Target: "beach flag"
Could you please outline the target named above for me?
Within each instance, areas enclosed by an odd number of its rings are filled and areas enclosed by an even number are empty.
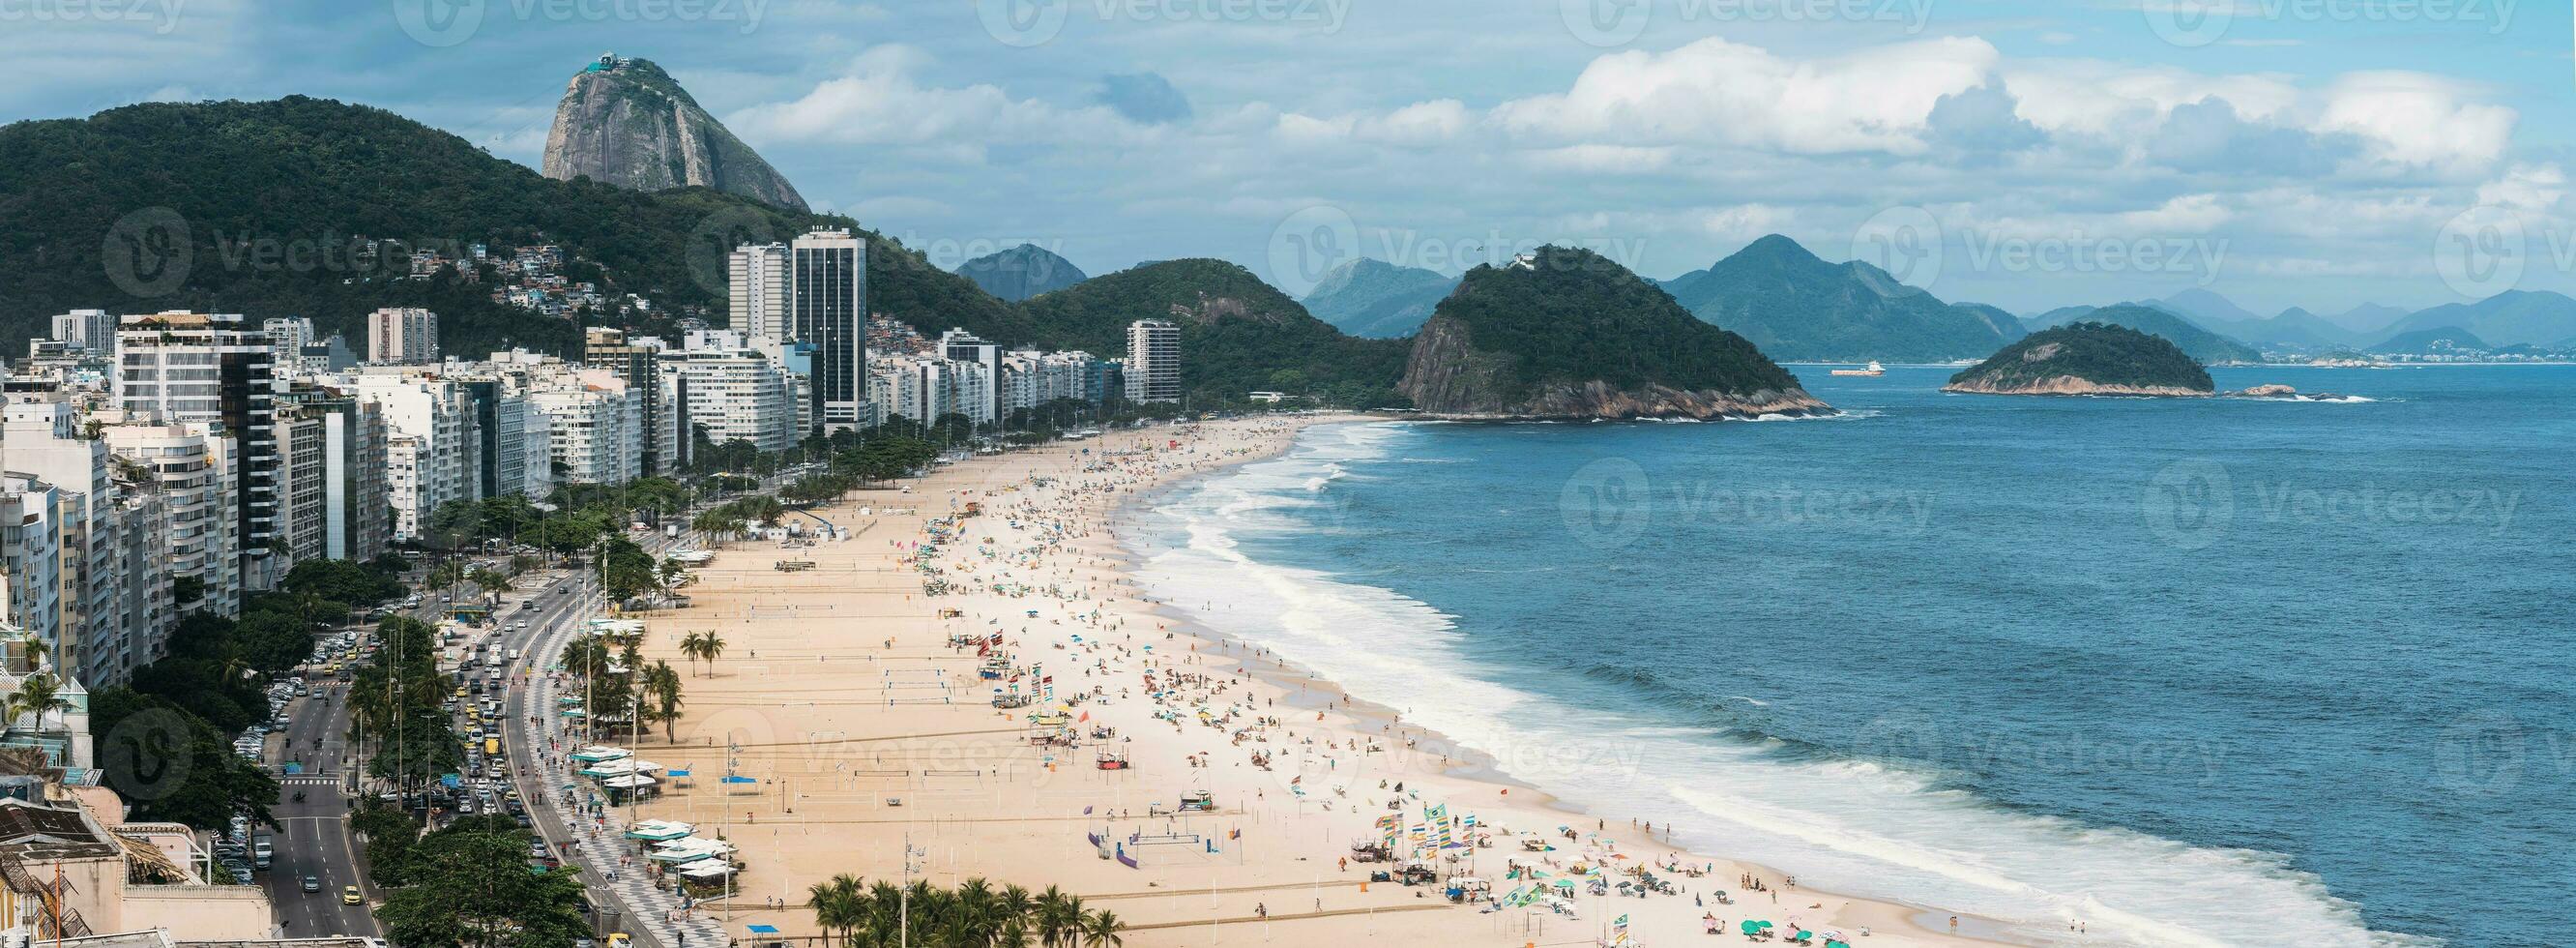
[[[1629,916],[1625,912],[1613,921],[1611,945],[1626,944],[1629,940]]]

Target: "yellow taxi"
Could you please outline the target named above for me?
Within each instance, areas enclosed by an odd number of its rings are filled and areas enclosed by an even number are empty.
[[[358,887],[352,885],[344,887],[341,897],[342,905],[358,905],[363,903],[364,899]]]

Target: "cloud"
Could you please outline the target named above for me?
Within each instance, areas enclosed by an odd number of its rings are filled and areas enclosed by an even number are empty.
[[[2183,171],[2264,174],[2295,177],[2316,176],[2330,173],[2357,150],[2352,140],[2343,136],[2316,136],[2302,130],[2260,125],[2240,119],[2231,103],[2219,97],[2174,107],[2144,145],[2146,153],[2157,163]]]
[[[2512,167],[2498,180],[2479,186],[2476,193],[2477,204],[2530,210],[2547,210],[2556,206],[2566,193],[2567,179],[2559,166],[2518,164]]]
[[[1633,144],[1707,144],[1753,147],[1794,154],[1877,152],[1911,154],[1923,151],[1926,120],[1939,98],[1984,84],[2000,55],[1983,39],[1943,38],[1871,48],[1846,56],[1802,61],[1712,36],[1662,54],[1630,50],[1593,59],[1566,92],[1506,102],[1493,111],[1494,122],[1525,140]]]
[[[758,145],[783,142],[923,147],[949,155],[981,160],[990,144],[1029,142],[1056,145],[1108,142],[1137,138],[1145,129],[1104,105],[1070,110],[1033,99],[1016,99],[997,86],[982,84],[954,88],[923,85],[913,75],[929,63],[925,55],[907,46],[880,46],[861,54],[843,76],[823,81],[797,100],[747,107],[723,119],[728,127]]]
[[[2511,107],[2466,102],[2470,87],[2453,79],[2414,72],[2385,71],[2347,74],[2330,86],[2318,127],[2357,134],[2369,142],[2369,157],[2393,165],[2456,172],[2474,172],[2491,166],[2504,152],[2518,117]]]
[[[1928,142],[1970,163],[1986,164],[2002,153],[2024,150],[2042,144],[2047,137],[2038,128],[2016,114],[2017,102],[2008,92],[1992,86],[1982,85],[1938,98],[1925,120]]]
[[[1102,77],[1102,85],[1095,97],[1096,102],[1106,105],[1124,117],[1142,124],[1166,124],[1192,118],[1193,110],[1186,96],[1167,79],[1158,73],[1148,71],[1131,74],[1109,74]]]

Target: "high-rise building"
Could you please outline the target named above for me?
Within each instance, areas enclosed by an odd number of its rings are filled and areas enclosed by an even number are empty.
[[[13,472],[0,475],[0,619],[39,640],[48,651],[60,649],[65,641],[64,524],[60,521],[63,505],[59,489],[35,477]]]
[[[397,540],[419,539],[428,517],[446,502],[481,500],[481,433],[472,398],[459,384],[415,368],[371,367],[351,374],[356,395],[380,405],[387,429],[387,495],[395,514],[394,535]]]
[[[682,377],[686,412],[697,430],[715,445],[737,440],[749,441],[761,451],[776,452],[791,448],[805,433],[795,426],[801,414],[794,400],[800,389],[785,368],[732,332],[692,334],[685,349],[664,355],[664,363]]]
[[[731,253],[728,260],[730,305],[729,327],[745,336],[778,339],[788,339],[789,285],[789,248],[784,243],[744,244]]]
[[[812,395],[821,427],[828,431],[862,426],[862,407],[867,397],[867,364],[865,338],[867,315],[866,244],[846,230],[821,229],[797,237],[791,245],[789,338],[814,346]]]
[[[75,348],[96,352],[113,350],[118,319],[106,311],[97,309],[77,309],[66,313],[52,316],[51,338],[66,343]]]
[[[379,403],[323,389],[306,389],[286,395],[280,411],[283,453],[289,464],[285,502],[291,555],[297,561],[325,559],[372,560],[388,551],[388,430]]]
[[[137,665],[133,644],[140,640],[126,608],[129,577],[122,554],[127,519],[105,440],[79,437],[77,419],[69,404],[58,399],[10,404],[0,425],[0,453],[5,453],[5,469],[54,485],[60,503],[54,519],[60,524],[62,600],[61,636],[54,649],[58,662],[87,681],[101,686],[122,683]]]
[[[1128,331],[1128,353],[1124,368],[1126,400],[1136,402],[1178,402],[1182,397],[1180,328],[1175,324],[1164,320],[1148,319],[1132,322]]]
[[[367,362],[377,364],[428,364],[438,361],[437,315],[428,309],[412,307],[389,307],[376,310],[368,316],[368,345]]]
[[[960,328],[952,328],[941,335],[937,350],[942,357],[954,361],[969,362],[984,366],[984,377],[990,381],[988,403],[980,413],[969,413],[980,415],[979,424],[992,423],[1002,418],[1002,349],[999,345],[982,339]]]
[[[629,337],[621,330],[605,327],[591,327],[586,332],[583,364],[613,373],[633,394],[642,412],[637,433],[643,474],[663,474],[678,470],[686,461],[686,432],[679,427],[679,402],[666,396],[676,394],[658,364],[663,347],[658,339]]]
[[[545,491],[541,486],[531,490],[531,473],[537,474],[535,484],[544,484],[543,470],[532,472],[526,467],[529,416],[536,412],[523,394],[496,377],[463,376],[455,380],[470,400],[478,422],[478,493],[482,498],[518,494],[541,500]]]
[[[550,462],[564,483],[619,484],[641,475],[642,396],[618,377],[598,370],[579,373],[573,383],[540,389],[530,399],[546,417]]]
[[[235,574],[246,589],[272,589],[283,572],[271,556],[280,531],[278,499],[280,467],[274,423],[273,353],[263,332],[245,327],[242,316],[176,311],[121,317],[117,337],[116,401],[128,420],[210,425],[210,436],[229,443],[213,451],[229,462],[238,563]],[[229,598],[237,604],[239,589]]]
[[[214,433],[213,426],[203,422],[180,424],[125,423],[105,426],[102,431],[112,454],[135,468],[134,491],[157,495],[144,505],[157,520],[156,542],[146,553],[150,570],[194,581],[203,591],[198,599],[184,604],[171,600],[170,609],[190,606],[228,616],[238,613],[241,597],[233,490],[236,479],[230,475],[229,439]]]

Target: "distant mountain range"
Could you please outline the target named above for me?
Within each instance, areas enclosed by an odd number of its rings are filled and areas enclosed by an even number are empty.
[[[2576,299],[2548,291],[2509,291],[2481,300],[2412,311],[2370,303],[2334,315],[2320,315],[2295,306],[2269,318],[2256,316],[2215,292],[2196,289],[2140,304],[2176,315],[2203,329],[2270,352],[2297,355],[2358,351],[2381,352],[2422,352],[2408,347],[2432,338],[2421,334],[2434,329],[2481,340],[2484,351],[2563,351],[2576,348]],[[2033,329],[2061,324],[2093,312],[2092,307],[2071,306],[2042,313],[2024,320]]]
[[[1838,361],[1941,362],[1983,358],[2027,333],[2010,314],[1990,306],[1947,303],[1864,262],[1827,263],[1785,235],[1767,235],[1708,268],[1659,284],[1697,318],[1746,337],[1771,357],[1782,361]]]
[[[1353,336],[1373,338],[1399,338],[1412,335],[1431,315],[1437,304],[1459,285],[1459,279],[1421,268],[1401,266],[1369,258],[1355,258],[1331,270],[1301,302],[1311,314]]]
[[[2150,304],[2123,303],[2102,308],[2066,307],[2035,317],[2031,328],[2036,331],[2081,321],[2102,323],[2130,328],[2164,338],[2204,365],[2250,364],[2262,362],[2262,353],[2254,347],[2207,329],[2182,316]]]
[[[1006,302],[1018,302],[1040,294],[1070,287],[1088,278],[1084,272],[1063,257],[1033,244],[1024,244],[966,262],[956,271],[989,293]]]
[[[2489,352],[2492,347],[2467,330],[2456,326],[2445,326],[2434,328],[2402,331],[2366,351],[2375,354],[2460,354]]]

